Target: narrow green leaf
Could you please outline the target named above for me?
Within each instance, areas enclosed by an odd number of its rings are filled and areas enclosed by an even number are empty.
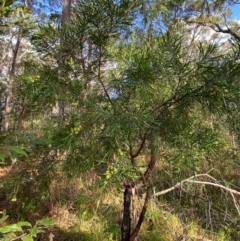
[[[24,152],[26,151],[22,149],[22,148],[14,146],[9,146],[9,149],[16,153],[26,155],[24,156],[28,156],[26,152]]]
[[[36,224],[40,225],[47,226],[55,225],[56,223],[56,221],[51,219],[47,219],[49,218],[38,221],[39,222]]]
[[[19,222],[16,224],[22,227],[25,226],[32,227],[31,223],[24,221],[20,221],[22,222]]]
[[[0,152],[0,158],[3,162],[7,156],[4,154],[4,153]]]
[[[34,227],[29,230],[29,231],[32,237],[36,237],[38,233],[44,233],[45,231],[40,228]]]
[[[20,239],[23,241],[34,241],[32,237],[29,235],[25,236],[24,236]]]
[[[4,227],[0,227],[0,233],[4,233],[15,232],[21,232],[23,231],[21,227],[22,226],[20,226],[17,224],[11,224],[13,225],[9,225]]]
[[[3,216],[0,220],[0,224],[7,220],[7,218],[10,216],[7,215],[5,216]]]

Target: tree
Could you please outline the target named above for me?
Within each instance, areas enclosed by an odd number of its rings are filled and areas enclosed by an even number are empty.
[[[131,198],[135,193],[139,193],[139,189],[143,184],[148,188],[149,184],[148,180],[150,177],[157,159],[162,155],[156,157],[156,150],[163,150],[176,147],[180,149],[182,153],[188,150],[184,148],[191,148],[187,144],[188,141],[197,143],[198,148],[204,148],[206,152],[208,148],[218,148],[207,146],[207,138],[212,143],[215,134],[210,127],[210,123],[197,129],[193,129],[194,118],[199,118],[199,114],[203,111],[215,115],[222,115],[229,113],[228,104],[221,101],[228,99],[237,104],[237,100],[232,99],[230,96],[226,97],[225,88],[231,88],[230,93],[233,95],[235,86],[230,87],[229,83],[233,81],[239,73],[233,66],[235,61],[233,56],[228,57],[214,54],[218,47],[210,44],[206,50],[200,47],[198,55],[194,62],[192,57],[188,55],[187,49],[183,48],[184,45],[173,27],[164,35],[157,38],[147,39],[145,43],[140,43],[136,40],[127,51],[132,56],[128,56],[125,52],[126,59],[123,60],[126,64],[121,76],[118,80],[114,80],[115,84],[113,88],[117,90],[117,96],[115,106],[119,106],[118,117],[119,121],[116,126],[111,126],[111,129],[120,127],[120,132],[123,136],[116,137],[116,143],[128,143],[126,157],[130,163],[135,163],[140,153],[144,150],[149,153],[149,161],[143,174],[139,169],[136,174],[138,178],[131,178],[125,182],[125,187],[124,204],[126,213],[122,228],[123,232],[122,240],[134,240],[140,227],[150,197],[149,190],[147,193],[144,206],[135,230],[131,233],[130,228],[130,214]],[[181,136],[192,132],[197,133],[193,140],[188,136],[188,140],[184,141],[184,139],[177,141]],[[196,160],[190,157],[195,154],[190,153],[189,165],[195,166]],[[163,160],[169,158],[165,151]],[[222,78],[219,79],[220,70],[225,72],[221,74]],[[202,139],[205,134],[205,143],[202,143]],[[198,115],[191,114],[198,110]],[[108,124],[114,120],[108,120]],[[119,56],[124,56],[124,54],[119,54]],[[141,52],[137,51],[141,48]]]
[[[237,26],[236,22],[230,20],[232,10],[231,12],[231,7],[235,5],[235,4],[239,4],[239,1],[214,1],[208,0],[206,1],[198,0],[196,1],[170,1],[157,2],[155,7],[161,11],[162,10],[161,5],[165,2],[166,8],[163,14],[164,23],[168,25],[175,24],[179,22],[179,21],[183,21],[189,25],[196,27],[201,26],[206,26],[218,33],[223,33],[228,34],[234,39],[239,41],[240,39],[238,33]]]
[[[233,153],[233,138],[236,151],[238,145],[239,131],[238,121],[239,113],[239,45],[237,35],[231,34],[235,39],[228,44],[228,49],[224,49],[216,42],[193,37],[189,24],[199,24],[214,28],[218,26],[218,18],[213,18],[211,14],[220,11],[228,1],[151,1],[143,2],[96,0],[94,1],[78,1],[70,11],[71,2],[66,1],[68,7],[64,8],[61,27],[57,22],[42,23],[31,34],[31,40],[40,57],[24,63],[28,73],[20,76],[19,92],[24,95],[33,114],[32,119],[41,123],[27,129],[43,129],[47,137],[53,140],[50,147],[43,147],[47,161],[50,153],[54,153],[54,160],[47,165],[51,166],[58,161],[56,170],[61,167],[64,174],[73,176],[88,171],[95,171],[101,178],[100,185],[107,189],[113,186],[117,187],[123,191],[123,218],[121,228],[123,241],[136,240],[152,197],[154,196],[153,186],[169,190],[163,182],[159,184],[159,174],[163,175],[162,168],[172,166],[171,179],[177,183],[172,190],[193,179],[194,173],[217,166],[216,158],[222,160],[227,156],[234,155],[231,161],[239,157],[239,153]],[[133,200],[135,196],[143,196],[142,209],[138,216],[133,215]],[[61,109],[61,120],[51,112],[56,103]],[[39,171],[46,162],[39,161]],[[164,28],[157,28],[159,21]],[[20,120],[27,123],[27,117]]]
[[[30,25],[29,19],[31,11],[26,0],[26,5],[14,5],[12,1],[4,1],[2,9],[2,15],[5,17],[3,22],[1,24],[4,30],[2,34],[3,39],[5,38],[10,40],[7,45],[4,49],[2,58],[3,62],[3,68],[2,75],[4,86],[4,97],[2,103],[1,109],[3,109],[2,114],[1,120],[2,125],[1,127],[4,132],[8,131],[10,127],[13,128],[13,121],[11,121],[11,116],[13,105],[13,86],[14,80],[16,76],[16,72],[20,47],[23,34],[23,30],[26,34]],[[24,27],[24,25],[28,25]]]
[[[218,134],[211,126],[211,120],[212,115],[216,119],[226,116],[224,128],[228,129],[230,121],[228,117],[229,112],[233,116],[238,107],[238,96],[237,92],[239,69],[236,61],[238,48],[237,44],[232,44],[232,52],[222,56],[216,44],[199,43],[193,56],[187,50],[193,46],[185,42],[175,26],[170,27],[167,31],[158,35],[152,31],[153,25],[149,25],[149,30],[139,31],[139,27],[133,28],[133,33],[127,36],[122,30],[127,27],[125,21],[131,15],[126,10],[130,11],[136,7],[123,2],[115,4],[109,1],[98,1],[91,3],[80,1],[73,11],[72,22],[64,32],[66,45],[63,65],[59,66],[60,70],[64,72],[57,84],[61,91],[69,90],[69,94],[62,94],[66,108],[72,107],[65,113],[65,120],[54,137],[57,149],[61,148],[64,153],[67,149],[66,166],[76,166],[82,171],[94,165],[103,177],[105,182],[110,185],[109,180],[119,186],[124,185],[124,204],[122,228],[122,241],[134,240],[138,234],[151,197],[152,182],[154,182],[154,170],[157,160],[166,160],[180,155],[185,156],[180,168],[194,171],[199,159],[194,156],[202,154],[202,161],[213,157],[211,150],[218,151],[221,145],[216,144],[218,139]],[[130,208],[133,196],[142,190],[146,191],[145,203],[132,231],[131,214]],[[47,48],[35,45],[43,52],[51,48],[50,42],[44,40],[44,29],[37,38],[32,39],[47,44]],[[140,156],[144,152],[149,160],[140,168],[141,161]],[[98,166],[104,161],[108,167],[104,170]],[[203,117],[207,119],[205,123],[201,121],[197,125],[193,124]],[[55,52],[45,52],[54,58]],[[233,103],[237,108],[233,111],[230,107]],[[115,64],[115,68],[111,69],[111,64]],[[216,120],[213,125],[218,125]],[[170,13],[175,12],[172,8]],[[52,68],[53,73],[57,71]]]

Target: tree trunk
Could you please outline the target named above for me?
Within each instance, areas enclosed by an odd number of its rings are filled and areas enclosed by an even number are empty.
[[[141,213],[139,217],[138,222],[129,239],[129,241],[136,241],[137,239],[138,234],[140,230],[142,224],[145,218],[146,212],[151,199],[151,195],[150,188],[148,188],[147,193],[145,199],[144,205],[143,205]]]
[[[62,25],[67,25],[65,24],[69,23],[71,15],[71,1],[73,0],[64,0],[64,2],[62,14]]]
[[[120,241],[129,241],[131,233],[131,209],[130,211],[131,205],[132,193],[132,189],[130,185],[126,185],[124,193],[124,202],[123,219],[121,228],[122,234],[122,240]]]
[[[122,238],[121,241],[136,241],[139,232],[142,224],[144,220],[148,205],[149,205],[151,198],[151,187],[147,187],[147,193],[145,199],[145,201],[140,214],[138,218],[137,224],[132,233],[131,232],[131,225],[132,223],[131,212],[135,212],[131,208],[132,199],[134,195],[139,193],[139,191],[143,185],[144,184],[148,185],[147,184],[148,181],[151,175],[156,162],[155,152],[154,141],[151,140],[151,157],[147,168],[145,172],[142,177],[140,177],[138,181],[132,182],[130,185],[129,183],[125,185],[124,197],[123,208],[123,219],[121,229],[122,234]]]
[[[4,132],[6,132],[9,130],[10,122],[10,115],[12,108],[12,96],[13,80],[15,73],[17,58],[18,53],[22,37],[22,28],[20,25],[18,32],[17,41],[15,47],[15,48],[13,51],[13,57],[11,65],[9,72],[6,89],[5,94],[4,112],[3,119],[3,125],[2,127]]]
[[[66,54],[64,49],[66,49],[65,33],[65,29],[67,25],[68,24],[69,24],[71,17],[71,1],[73,0],[64,0],[63,8],[62,13],[62,17],[61,22],[62,28],[60,40],[60,49],[58,59],[58,69],[59,67],[58,74],[58,75],[59,80],[62,76],[64,71],[63,69],[66,57]],[[64,111],[65,113],[64,102],[62,98],[61,100],[61,89],[58,94],[59,95],[59,99],[58,99],[55,107],[53,107],[52,112],[52,113],[56,113],[61,119],[63,122],[64,118]]]

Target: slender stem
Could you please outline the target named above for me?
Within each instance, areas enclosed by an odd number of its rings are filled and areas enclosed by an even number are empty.
[[[113,106],[113,103],[110,97],[104,84],[101,78],[101,73],[102,57],[102,48],[100,45],[99,49],[99,53],[98,66],[98,80],[100,83],[103,89],[105,94],[112,106]]]
[[[146,141],[147,133],[149,132],[147,132],[145,133],[140,146],[138,150],[137,150],[135,154],[134,154],[132,149],[132,145],[130,145],[130,154],[131,160],[132,160],[137,157],[143,148]]]
[[[144,205],[143,205],[141,213],[139,217],[138,222],[129,240],[130,241],[134,241],[138,234],[140,230],[142,224],[144,220],[146,214],[147,208],[149,204],[151,199],[151,195],[150,188],[148,188],[147,193],[145,199]]]

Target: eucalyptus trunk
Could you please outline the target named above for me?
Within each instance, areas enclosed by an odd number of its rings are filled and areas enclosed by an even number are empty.
[[[6,132],[9,130],[10,126],[10,116],[12,109],[12,101],[13,91],[12,93],[13,85],[13,80],[15,76],[15,73],[17,58],[19,50],[22,37],[22,28],[20,25],[18,32],[17,40],[16,43],[15,47],[13,51],[13,56],[11,64],[9,71],[6,88],[5,95],[4,111],[2,129],[5,133]]]
[[[66,57],[66,54],[64,53],[64,49],[67,45],[66,41],[65,40],[65,33],[67,26],[70,22],[71,16],[71,1],[73,0],[64,0],[64,2],[62,12],[62,17],[61,22],[62,28],[60,40],[60,49],[58,59],[58,68],[59,66],[58,76],[59,80],[62,76],[64,71],[63,70],[64,65]],[[57,114],[61,119],[63,122],[64,118],[64,114],[65,110],[64,105],[64,101],[62,98],[62,90],[59,90],[59,98],[57,101],[56,105],[52,110],[52,112]]]
[[[69,23],[71,16],[71,1],[73,0],[64,0],[64,2],[62,14],[62,25],[65,25]]]

